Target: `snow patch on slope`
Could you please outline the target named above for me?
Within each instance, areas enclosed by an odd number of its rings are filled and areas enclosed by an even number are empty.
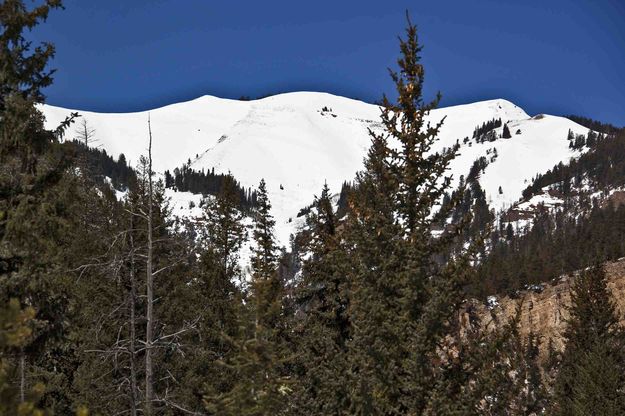
[[[276,232],[280,244],[288,246],[289,236],[302,224],[297,214],[301,208],[311,203],[326,181],[333,192],[338,192],[343,181],[352,179],[360,168],[370,144],[368,129],[381,130],[379,106],[325,93],[298,92],[278,95],[254,101],[238,101],[206,96],[187,102],[175,104],[150,111],[153,135],[154,166],[157,171],[172,170],[191,160],[194,169],[215,169],[216,174],[231,172],[243,187],[256,187],[262,177],[266,180],[276,222]],[[585,134],[589,130],[563,117],[545,116],[531,117],[520,108],[509,101],[498,99],[432,110],[429,120],[433,124],[445,118],[435,150],[452,147],[457,142],[461,144],[460,155],[453,161],[450,171],[457,183],[461,175],[467,175],[474,161],[495,147],[498,156],[491,161],[479,179],[492,207],[499,210],[509,207],[521,197],[522,191],[537,174],[580,154],[568,148],[567,134],[569,129],[578,134]],[[140,155],[145,154],[148,141],[147,123],[148,112],[122,114],[81,112],[95,130],[100,143],[111,155],[125,154],[130,163],[136,163]],[[480,143],[473,140],[463,143],[465,137],[471,138],[474,128],[494,118],[508,124],[513,138]],[[45,105],[42,109],[47,118],[48,128],[57,125],[71,110]],[[183,212],[192,197],[180,193],[171,195],[177,211]],[[496,130],[499,137],[503,131],[501,126]]]

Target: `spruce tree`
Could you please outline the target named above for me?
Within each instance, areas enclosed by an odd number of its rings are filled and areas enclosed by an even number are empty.
[[[73,321],[72,336],[76,341],[78,362],[73,375],[73,399],[80,403],[88,403],[93,412],[114,412],[127,411],[131,415],[136,414],[129,410],[138,407],[138,398],[131,399],[133,391],[137,395],[137,350],[139,346],[138,329],[140,312],[137,282],[139,271],[146,269],[139,266],[139,247],[144,243],[132,226],[132,221],[138,222],[137,217],[127,212],[138,207],[119,203],[113,196],[94,188],[75,195],[81,208],[80,215],[81,223],[74,236],[75,240],[71,253],[84,259],[75,268],[74,289],[72,295],[73,307],[80,312]],[[134,184],[128,196],[134,201]],[[129,370],[135,364],[135,373]],[[135,291],[129,290],[134,282]]]
[[[545,410],[548,398],[546,388],[546,383],[544,380],[543,371],[541,370],[540,343],[539,335],[531,331],[528,335],[524,350],[523,364],[525,369],[524,380],[526,388],[522,392],[522,404],[526,414],[539,414]]]
[[[504,322],[498,322],[496,315],[480,316],[472,307],[463,310],[467,315],[463,325],[456,329],[463,334],[448,337],[441,345],[439,369],[424,415],[534,415],[543,413],[546,400],[541,374],[538,365],[538,346],[532,334],[525,344],[519,332],[519,322],[521,308],[517,308],[516,314]]]
[[[302,273],[296,293],[297,308],[299,316],[295,318],[296,359],[293,408],[293,414],[327,415],[345,412],[349,407],[349,385],[347,353],[347,344],[351,336],[351,327],[349,315],[349,285],[346,268],[348,264],[338,228],[340,225],[333,208],[329,189],[326,183],[319,197],[315,199],[311,212],[307,215],[307,228],[310,233],[310,238],[305,248],[308,254],[307,259],[303,262]]]
[[[398,379],[400,365],[392,362],[395,355],[407,356],[397,349],[406,346],[402,341],[407,333],[395,319],[406,315],[400,310],[402,288],[398,279],[403,254],[397,248],[397,240],[402,230],[395,218],[394,196],[398,190],[398,185],[389,162],[392,152],[384,135],[373,136],[372,144],[365,162],[365,170],[357,175],[355,191],[352,195],[352,209],[348,215],[345,233],[345,245],[350,266],[346,277],[351,283],[349,315],[353,332],[347,344],[348,364],[350,378],[344,384],[349,387],[347,403],[350,407],[337,409],[340,413],[367,414],[390,414],[391,406],[398,402],[401,395],[401,388]]]
[[[48,42],[31,51],[32,44],[24,38],[24,30],[31,30],[40,23],[46,20],[50,11],[61,7],[61,0],[48,0],[44,4],[29,10],[22,0],[7,0],[0,3],[0,22],[3,30],[0,36],[0,69],[2,82],[0,86],[0,112],[2,121],[0,127],[0,156],[5,164],[8,157],[18,155],[21,163],[20,172],[35,174],[38,157],[55,138],[52,132],[44,130],[41,124],[43,116],[34,106],[44,101],[43,89],[52,84],[52,71],[46,69],[48,62],[54,55],[54,46]]]
[[[192,319],[195,314],[199,317],[196,330],[190,333],[189,345],[185,349],[185,356],[180,362],[178,380],[185,380],[184,392],[187,397],[185,402],[192,403],[198,400],[197,412],[203,414],[204,408],[203,395],[209,392],[220,394],[230,391],[237,380],[235,371],[227,366],[219,365],[218,361],[232,355],[234,348],[232,341],[240,332],[238,316],[242,296],[238,285],[221,272],[221,266],[216,257],[213,249],[197,241],[194,229],[188,236],[188,242],[191,268],[188,272],[189,281],[186,287],[180,287],[175,302],[176,309],[184,311],[176,313]]]
[[[241,271],[239,265],[239,250],[247,238],[247,232],[242,222],[244,215],[239,209],[240,197],[236,188],[236,182],[232,176],[228,175],[223,180],[222,187],[218,195],[205,201],[204,218],[206,226],[202,234],[202,238],[207,249],[212,251],[212,255],[216,263],[216,272],[220,273],[221,278],[233,281],[241,279]]]
[[[602,266],[595,266],[582,272],[576,277],[571,290],[571,300],[570,315],[564,335],[565,346],[555,384],[552,413],[556,415],[620,415],[625,413],[625,361],[622,329],[618,327],[618,320],[614,303],[610,297],[605,272]]]
[[[8,305],[11,299],[17,299],[23,308],[32,307],[35,311],[33,333],[12,363],[19,362],[18,380],[11,380],[21,387],[20,397],[25,397],[24,391],[38,382],[46,381],[49,389],[42,398],[43,403],[54,399],[61,410],[67,403],[67,396],[56,388],[68,381],[73,363],[71,352],[62,350],[68,345],[67,332],[71,310],[68,299],[71,288],[68,270],[70,265],[65,250],[71,241],[74,226],[70,186],[67,186],[68,170],[73,160],[66,147],[60,144],[60,140],[73,119],[74,114],[54,130],[45,130],[43,114],[35,107],[44,101],[42,89],[52,84],[52,71],[47,70],[48,61],[54,54],[54,46],[45,43],[31,50],[32,44],[25,39],[24,32],[33,29],[47,18],[50,11],[61,6],[60,1],[51,0],[30,8],[18,0],[0,2],[0,112],[0,306]]]
[[[18,385],[13,380],[12,373],[23,370],[21,368],[17,369],[8,357],[18,354],[27,345],[32,332],[32,326],[35,313],[33,307],[22,308],[18,299],[11,299],[0,311],[0,414],[4,415],[15,414],[29,415],[34,413],[36,409],[33,403],[39,399],[37,393],[41,394],[43,386],[39,385],[35,386],[27,392],[24,386]]]
[[[509,129],[506,122],[503,127],[502,138],[508,139],[512,137]]]
[[[277,271],[276,248],[273,234],[274,220],[270,213],[271,208],[264,180],[259,184],[257,208],[254,213],[254,246],[252,258],[251,280],[245,302],[241,305],[238,318],[240,331],[236,338],[231,338],[233,351],[221,364],[233,370],[235,379],[231,389],[222,393],[209,391],[205,398],[206,407],[210,414],[229,415],[280,415],[288,403],[288,396],[291,391],[288,375],[285,368],[288,357],[287,346],[285,342],[286,321],[282,305],[284,294],[284,286]]]
[[[201,386],[199,392],[203,399],[203,406],[209,411],[225,411],[227,398],[241,380],[236,368],[228,362],[237,355],[237,341],[247,334],[249,313],[243,318],[245,308],[243,303],[244,293],[247,285],[243,278],[239,263],[239,252],[247,237],[246,229],[242,223],[243,215],[239,208],[239,196],[234,179],[228,174],[222,183],[222,187],[216,196],[203,201],[204,207],[203,228],[199,232],[198,286],[199,302],[203,305],[199,334],[206,345],[193,349],[199,360],[192,370],[193,376]],[[215,376],[207,379],[205,374],[211,374]]]
[[[350,310],[354,331],[348,346],[350,358],[350,373],[355,379],[350,383],[352,403],[349,411],[356,414],[421,414],[426,407],[436,379],[437,349],[455,318],[454,311],[462,299],[461,285],[465,283],[471,269],[468,265],[468,252],[462,250],[444,265],[435,260],[448,253],[462,226],[452,227],[439,237],[434,237],[431,230],[453,211],[464,192],[457,192],[445,209],[436,208],[453,183],[446,170],[456,154],[458,146],[441,151],[433,151],[443,120],[432,124],[428,119],[429,113],[438,103],[440,96],[427,104],[422,100],[424,69],[420,62],[421,46],[418,42],[416,28],[409,20],[406,40],[400,40],[399,72],[390,71],[399,97],[393,105],[385,96],[381,116],[384,133],[372,133],[372,146],[365,161],[365,170],[357,176],[346,234],[348,253],[352,266],[350,272],[352,284]]]
[[[265,180],[263,178],[259,184],[257,200],[257,206],[254,213],[255,225],[254,223],[253,237],[255,244],[251,261],[254,275],[267,277],[272,275],[276,269],[277,255],[273,232],[275,221],[270,213],[271,205],[267,193]]]

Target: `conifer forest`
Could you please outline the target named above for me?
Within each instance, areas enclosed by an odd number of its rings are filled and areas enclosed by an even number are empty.
[[[625,129],[577,115],[556,119],[568,127],[553,136],[572,157],[553,164],[523,183],[518,203],[495,209],[492,202],[513,192],[503,181],[490,185],[488,172],[508,156],[507,150],[551,116],[536,115],[523,124],[496,111],[477,120],[451,142],[441,146],[441,137],[454,115],[434,119],[442,94],[427,99],[421,38],[413,12],[398,29],[395,65],[388,71],[394,88],[377,103],[378,118],[367,123],[366,152],[359,168],[338,187],[327,181],[284,218],[276,209],[294,189],[286,173],[282,183],[263,178],[253,185],[226,164],[201,165],[206,155],[194,152],[183,162],[162,170],[155,155],[165,138],[157,110],[141,120],[144,153],[137,159],[99,142],[107,126],[88,124],[94,118],[73,110],[52,126],[45,106],[46,90],[64,68],[50,69],[56,46],[29,37],[65,11],[60,0],[0,0],[0,415],[31,416],[58,415],[221,415],[244,416],[284,415],[435,416],[625,415],[625,309],[621,298],[625,275],[613,272],[625,254]],[[346,117],[339,104],[314,108],[315,118],[334,127]],[[486,148],[462,171],[454,168],[456,159]],[[197,195],[179,207],[170,195]],[[550,305],[563,302],[554,325]],[[236,139],[222,135],[215,149]],[[263,153],[257,163],[278,163]],[[287,243],[281,235],[286,226],[293,230]]]

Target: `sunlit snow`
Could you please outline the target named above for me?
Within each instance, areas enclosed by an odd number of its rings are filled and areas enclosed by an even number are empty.
[[[266,180],[276,222],[276,233],[281,244],[285,245],[298,224],[297,214],[301,208],[311,203],[326,181],[334,193],[338,193],[343,181],[352,179],[359,169],[370,143],[368,128],[379,130],[379,106],[326,93],[296,92],[250,101],[239,101],[206,96],[187,102],[170,105],[150,111],[153,135],[154,166],[157,171],[172,170],[190,160],[194,169],[214,169],[218,173],[231,172],[244,187],[256,187],[262,177]],[[430,121],[435,122],[446,116],[436,150],[451,146],[458,141],[461,145],[460,156],[453,162],[450,172],[457,181],[461,174],[466,176],[474,161],[481,156],[487,156],[487,150],[497,148],[497,157],[486,168],[480,179],[491,207],[500,210],[510,206],[521,197],[522,190],[530,184],[533,177],[580,153],[568,148],[567,134],[569,129],[578,134],[587,134],[587,129],[565,118],[545,115],[531,117],[511,102],[499,99],[432,110]],[[100,145],[116,158],[122,152],[130,163],[135,164],[147,150],[148,136],[147,124],[148,112],[109,114],[86,112],[78,110],[95,130]],[[511,131],[512,138],[480,143],[471,140],[474,127],[494,118],[501,118]],[[198,198],[184,193],[169,192],[175,212],[183,214],[193,200],[196,214]],[[57,125],[71,110],[45,105],[43,109],[49,127]],[[463,144],[464,137],[471,139],[469,143]]]

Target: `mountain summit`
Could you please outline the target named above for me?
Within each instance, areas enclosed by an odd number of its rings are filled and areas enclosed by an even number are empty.
[[[368,129],[379,130],[379,106],[356,100],[319,92],[293,92],[250,101],[242,101],[206,96],[148,111],[133,113],[97,113],[44,105],[42,109],[47,119],[48,126],[56,126],[70,111],[78,111],[96,131],[97,138],[104,149],[113,156],[123,152],[130,163],[136,163],[147,147],[147,118],[150,113],[154,138],[153,147],[154,166],[157,171],[172,170],[189,162],[194,170],[213,170],[217,173],[232,173],[243,187],[256,187],[261,178],[265,179],[277,224],[277,237],[282,244],[287,244],[289,235],[295,231],[294,219],[301,208],[309,204],[326,182],[334,193],[339,191],[342,183],[351,180],[362,165],[363,158],[370,144]],[[581,152],[570,148],[567,136],[569,130],[576,134],[587,134],[588,129],[565,118],[540,114],[532,118],[521,108],[503,98],[432,110],[430,117],[432,124],[445,117],[437,145],[439,150],[459,142],[461,154],[453,161],[451,172],[455,181],[468,174],[475,161],[484,157],[479,179],[491,207],[498,211],[507,208],[520,199],[522,192],[536,175],[543,173],[560,162],[566,162]],[[505,138],[504,127],[510,134]],[[178,196],[186,202],[188,197]]]

